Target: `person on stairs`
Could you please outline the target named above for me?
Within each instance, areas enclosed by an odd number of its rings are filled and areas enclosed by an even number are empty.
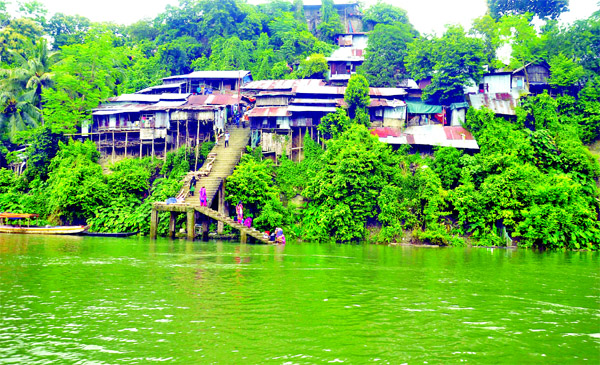
[[[196,186],[197,180],[195,175],[193,175],[191,180],[189,188],[190,196],[194,196],[194,194]]]
[[[202,186],[199,193],[200,206],[206,207],[207,205],[207,194],[205,186]]]
[[[237,223],[239,224],[243,224],[243,206],[241,201],[240,200],[237,206],[236,205]]]
[[[226,131],[224,137],[225,144],[224,146],[225,148],[229,146],[229,138],[230,136],[229,131]]]

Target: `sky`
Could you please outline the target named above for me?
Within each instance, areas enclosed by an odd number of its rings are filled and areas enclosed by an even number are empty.
[[[145,18],[153,18],[158,14],[164,11],[166,5],[177,5],[179,0],[110,0],[96,1],[74,0],[37,0],[44,4],[49,11],[49,15],[59,12],[69,15],[80,15],[88,18],[93,21],[110,21],[120,24],[130,24]],[[442,34],[446,24],[461,24],[464,28],[469,29],[472,20],[485,14],[486,10],[486,0],[383,0],[386,2],[407,10],[410,21],[418,31],[424,34]],[[570,22],[588,17],[598,9],[598,0],[570,0],[570,12],[562,14],[561,21]],[[366,5],[373,4],[377,0],[363,0],[362,3]],[[264,0],[249,0],[250,3],[264,2]],[[8,0],[14,4],[18,0]]]

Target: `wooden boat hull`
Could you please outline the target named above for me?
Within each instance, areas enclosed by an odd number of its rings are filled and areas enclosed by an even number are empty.
[[[55,235],[60,235],[79,234],[87,229],[89,227],[83,226],[66,226],[46,227],[42,227],[12,226],[0,225],[0,233],[28,234]]]

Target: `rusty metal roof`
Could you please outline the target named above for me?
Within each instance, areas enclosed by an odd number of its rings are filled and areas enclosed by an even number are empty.
[[[239,98],[237,95],[217,94],[212,94],[210,95],[193,95],[188,98],[187,105],[234,105],[239,104],[241,100],[241,95]]]
[[[240,71],[195,71],[191,73],[182,75],[177,75],[164,78],[162,80],[192,79],[238,79],[243,78],[250,74],[250,71],[238,70]]]
[[[254,107],[249,113],[249,117],[288,117],[292,114],[288,111],[288,107]]]
[[[298,87],[296,91],[298,95],[299,94],[327,95],[335,95],[344,96],[347,87],[325,86],[320,86],[318,87]],[[369,93],[371,97],[376,96],[388,97],[393,96],[403,96],[407,94],[403,88],[371,88]]]
[[[297,79],[295,80],[267,80],[255,81],[245,84],[241,89],[248,91],[263,91],[267,90],[272,91],[296,91],[300,87],[316,87],[324,85],[324,81],[319,79]]]
[[[501,94],[487,94],[480,93],[476,94],[469,94],[468,96],[471,106],[477,109],[481,109],[483,107],[487,107],[495,113],[505,115],[516,115],[515,109],[518,104],[517,100],[510,94],[503,93]]]

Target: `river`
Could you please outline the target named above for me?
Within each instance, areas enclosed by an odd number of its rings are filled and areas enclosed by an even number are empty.
[[[108,239],[104,238],[0,235],[0,364],[24,364],[68,363],[121,364],[162,362],[183,363],[352,363],[410,364],[457,363],[600,363],[600,254],[587,252],[559,252],[474,248],[430,248],[347,245],[292,244],[282,247],[221,242],[151,241],[146,238]]]

